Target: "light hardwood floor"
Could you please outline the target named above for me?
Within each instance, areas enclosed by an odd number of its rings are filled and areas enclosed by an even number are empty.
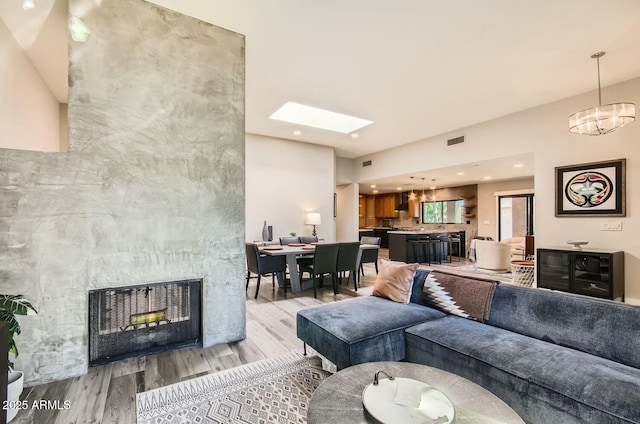
[[[254,300],[255,288],[255,279],[251,280],[247,294],[247,338],[241,341],[205,348],[193,346],[90,368],[87,375],[24,389],[21,399],[28,401],[29,408],[19,412],[12,424],[85,423],[106,423],[133,424],[137,421],[135,399],[137,393],[282,354],[302,348],[302,343],[296,336],[295,317],[298,310],[320,304],[338,301],[358,296],[370,296],[376,275],[373,264],[365,264],[365,276],[361,278],[360,288],[357,292],[345,282],[340,288],[340,294],[334,296],[330,281],[318,292],[318,299],[314,299],[312,289],[299,294],[283,293],[282,289],[272,289],[269,278],[263,279],[258,298]],[[59,401],[60,408],[32,408],[33,401]],[[380,249],[380,258],[388,257],[388,249]],[[70,409],[64,409],[64,401],[70,401]]]

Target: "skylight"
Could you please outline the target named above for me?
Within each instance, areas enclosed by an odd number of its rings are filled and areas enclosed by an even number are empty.
[[[269,117],[271,119],[301,125],[333,131],[347,134],[357,130],[373,123],[372,121],[318,108],[300,104],[293,102],[287,102]]]

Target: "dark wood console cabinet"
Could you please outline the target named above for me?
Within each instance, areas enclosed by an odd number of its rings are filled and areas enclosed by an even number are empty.
[[[537,249],[536,261],[537,267],[537,286],[539,287],[606,299],[623,301],[624,297],[624,251],[610,251],[595,249],[590,250],[544,249]]]

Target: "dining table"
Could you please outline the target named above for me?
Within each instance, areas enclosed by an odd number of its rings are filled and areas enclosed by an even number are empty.
[[[301,292],[303,289],[312,288],[313,284],[312,279],[307,282],[302,282],[299,274],[297,263],[297,259],[304,256],[312,258],[315,250],[315,245],[267,245],[259,248],[260,252],[272,256],[285,256],[287,265],[289,272],[289,279],[292,293]],[[360,263],[362,251],[368,249],[379,249],[379,245],[369,244],[361,244],[358,253],[356,271],[360,268]],[[281,274],[278,272],[278,282],[281,287],[286,283]],[[350,280],[358,276],[351,273]]]

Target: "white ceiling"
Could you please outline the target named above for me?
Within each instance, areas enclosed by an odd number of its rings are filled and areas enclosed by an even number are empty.
[[[332,146],[340,157],[353,158],[411,142],[595,89],[597,85],[596,64],[589,55],[603,49],[607,54],[601,61],[601,79],[604,86],[640,76],[640,0],[455,0],[451,1],[433,0],[268,0],[149,0],[154,3],[246,35],[246,132]],[[53,75],[51,86],[66,85],[66,38],[43,36],[42,10],[64,10],[66,6],[50,6],[55,0],[36,0],[37,8],[27,13],[20,8],[22,0],[1,0],[0,15],[17,37],[47,41],[50,45],[32,58],[36,66]],[[374,124],[360,130],[360,138],[318,129],[303,128],[267,118],[288,100],[372,120]],[[51,56],[56,50],[61,66],[54,66]],[[607,98],[605,90],[603,98],[604,103],[628,100]],[[58,28],[65,27],[66,17],[62,16]],[[58,97],[67,98],[56,88],[52,88]],[[292,134],[295,128],[303,131],[299,137]],[[8,4],[12,4],[15,12],[7,14]],[[34,58],[48,53],[47,60]],[[445,179],[444,174],[437,174],[435,179]]]
[[[374,189],[381,193],[395,192],[399,186],[403,192],[413,189],[417,191],[426,190],[433,186],[437,188],[461,186],[483,182],[490,182],[528,178],[532,177],[534,173],[534,157],[532,153],[498,158],[490,160],[469,163],[461,166],[433,169],[427,171],[401,175],[385,178],[364,181],[360,182],[360,194],[374,194]]]

